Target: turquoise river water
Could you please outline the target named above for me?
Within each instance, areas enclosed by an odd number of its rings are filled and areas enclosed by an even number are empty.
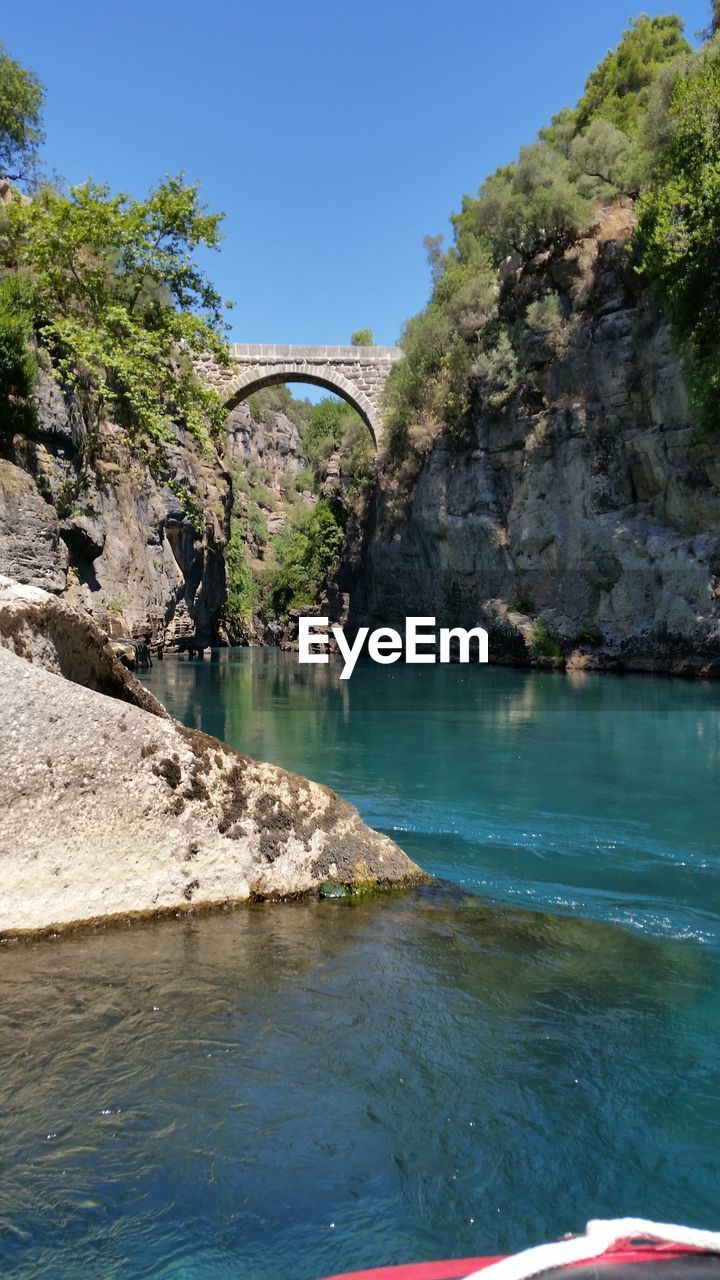
[[[392,836],[442,883],[417,892],[348,901],[267,905],[2,948],[0,1038],[0,1276],[134,1280],[314,1280],[333,1271],[414,1259],[504,1252],[581,1227],[591,1217],[633,1213],[720,1229],[720,686],[645,678],[569,677],[492,669],[358,666],[350,682],[340,682],[338,666],[299,668],[295,654],[241,649],[198,662],[167,660],[145,680],[177,717],[254,754],[325,782],[357,805],[366,820]]]

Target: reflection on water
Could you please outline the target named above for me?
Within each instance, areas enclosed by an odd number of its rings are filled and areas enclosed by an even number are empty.
[[[645,939],[607,925],[485,908],[478,899],[431,890],[369,902],[260,906],[225,914],[16,947],[3,952],[0,1218],[1,1274],[66,1280],[84,1273],[110,1277],[194,1277],[308,1280],[339,1268],[423,1257],[505,1250],[581,1225],[590,1216],[628,1212],[718,1225],[717,1191],[720,1072],[720,1017],[711,993],[714,961],[707,950]]]
[[[720,688],[656,680],[568,679],[497,670],[358,667],[350,683],[339,682],[337,667],[298,668],[295,656],[247,650],[200,663],[165,661],[147,681],[177,716],[248,751],[329,783],[451,885],[367,900],[264,906],[1,949],[3,992],[0,1017],[0,1274],[14,1279],[311,1280],[332,1271],[409,1259],[505,1251],[582,1226],[589,1217],[634,1214],[720,1228],[720,1007],[718,929],[718,788]]]
[[[360,663],[350,681],[339,681],[340,665],[301,667],[295,655],[265,649],[216,652],[213,663],[166,661],[149,672],[148,683],[176,716],[261,759],[268,759],[330,785],[357,805],[368,823],[390,834],[429,871],[497,900],[543,909],[572,910],[649,931],[716,943],[720,895],[718,832],[720,825],[720,685],[634,677],[565,676],[489,668],[379,666]]]

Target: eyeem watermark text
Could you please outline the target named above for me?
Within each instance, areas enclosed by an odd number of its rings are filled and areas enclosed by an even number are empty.
[[[474,649],[473,660],[479,663],[488,663],[488,634],[484,628],[441,628],[438,634],[435,617],[406,617],[404,636],[394,628],[382,627],[371,632],[369,627],[359,628],[351,645],[347,640],[342,627],[334,625],[330,627],[328,618],[300,616],[299,621],[299,662],[303,664],[325,664],[329,662],[328,648],[330,637],[334,638],[344,662],[341,679],[349,679],[367,642],[367,656],[376,663],[388,665],[398,661],[403,654],[406,664],[451,663],[451,647],[456,646],[457,660],[462,664],[469,664]]]

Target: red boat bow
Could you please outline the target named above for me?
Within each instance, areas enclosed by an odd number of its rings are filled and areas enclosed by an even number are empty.
[[[337,1274],[325,1280],[470,1280],[489,1269],[487,1280],[529,1280],[542,1275],[544,1280],[559,1280],[559,1272],[573,1269],[573,1280],[596,1280],[598,1266],[613,1268],[612,1280],[720,1280],[720,1234],[637,1219],[589,1222],[585,1236],[569,1237],[554,1244],[542,1245],[508,1257],[480,1257],[390,1266]]]

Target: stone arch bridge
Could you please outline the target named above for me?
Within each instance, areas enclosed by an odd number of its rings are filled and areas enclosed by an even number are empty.
[[[399,347],[359,346],[317,346],[230,344],[231,363],[230,367],[220,367],[209,356],[202,358],[199,367],[203,379],[220,392],[230,408],[262,388],[289,381],[314,384],[338,395],[352,404],[368,426],[377,447],[381,444],[383,433],[383,414],[382,399],[384,387],[393,365],[403,355]]]

